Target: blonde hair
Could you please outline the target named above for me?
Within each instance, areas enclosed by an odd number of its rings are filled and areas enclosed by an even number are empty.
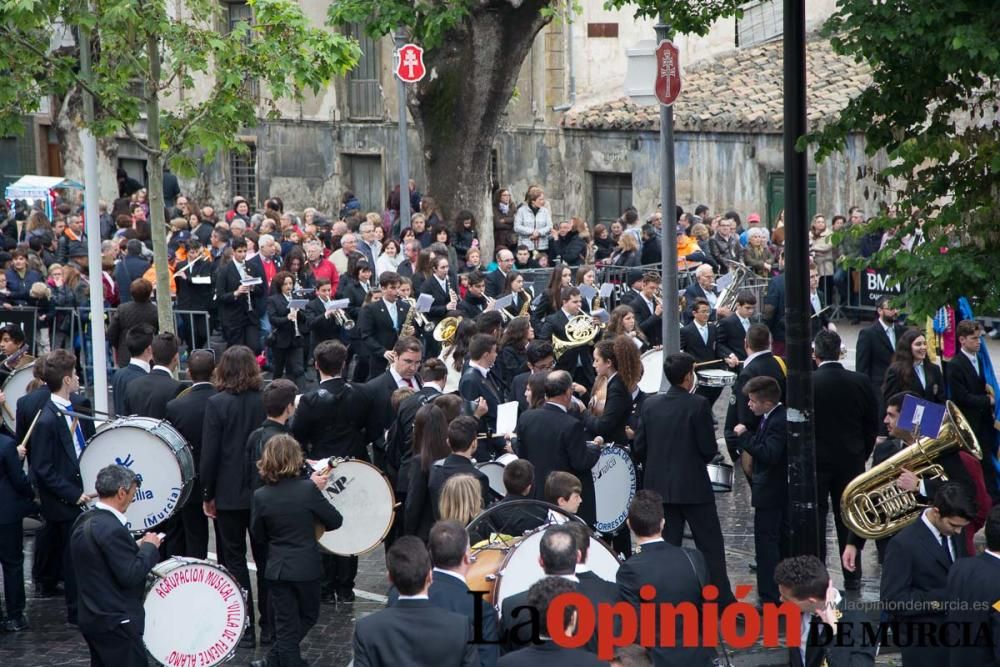
[[[439,520],[457,520],[467,526],[482,510],[482,492],[480,483],[473,475],[461,474],[450,477],[443,486],[439,502]]]
[[[51,290],[44,282],[36,282],[31,285],[29,293],[30,298],[38,300],[39,299],[47,299],[51,298]]]
[[[638,241],[634,235],[630,233],[624,233],[619,237],[618,248],[623,251],[638,251],[639,249]]]
[[[272,437],[268,440],[260,458],[256,465],[262,480],[267,484],[272,485],[284,478],[291,478],[298,477],[303,465],[303,460],[302,448],[296,439],[290,435],[280,434]]]

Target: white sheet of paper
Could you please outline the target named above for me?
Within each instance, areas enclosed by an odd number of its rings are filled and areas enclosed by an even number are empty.
[[[258,277],[248,277],[241,280],[241,285],[255,286],[256,285],[262,284],[262,279]]]
[[[293,299],[289,301],[289,309],[304,309],[308,305],[309,301],[306,299]]]
[[[599,293],[602,298],[607,298],[611,296],[613,289],[613,285],[610,283],[605,283],[600,287]]]
[[[349,299],[337,299],[335,300],[331,300],[326,302],[325,307],[326,310],[338,310],[347,308],[349,305]]]
[[[606,323],[610,321],[610,316],[608,312],[604,309],[598,309],[591,313],[592,317],[597,317],[602,323]]]
[[[589,303],[593,301],[594,297],[598,294],[597,290],[591,286],[584,284],[580,284],[578,288],[584,300]]]
[[[504,403],[497,405],[497,420],[495,433],[499,434],[514,433],[516,428],[518,413],[518,401]]]
[[[500,298],[495,301],[493,305],[493,309],[496,310],[506,308],[512,304],[514,298],[513,294],[509,294],[505,296]]]
[[[635,346],[639,349],[641,349],[642,345],[644,344],[642,340],[638,336],[632,337],[631,338]]]
[[[434,299],[432,295],[426,294],[420,294],[417,301],[417,308],[418,312],[425,313],[429,312],[433,304]]]
[[[198,285],[207,284],[211,284],[212,280],[212,276],[191,276],[190,280],[192,284]]]

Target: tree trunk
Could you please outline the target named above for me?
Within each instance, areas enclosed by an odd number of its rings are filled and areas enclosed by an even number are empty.
[[[427,183],[424,191],[436,199],[449,220],[464,208],[472,211],[477,221],[483,263],[488,264],[493,256],[493,227],[489,172],[492,148],[503,113],[512,95],[520,69],[539,31],[550,19],[543,17],[540,10],[549,2],[531,0],[521,3],[493,2],[488,10],[478,6],[464,23],[450,33],[446,43],[425,53],[428,74],[423,81],[409,88],[408,105],[421,139]]]
[[[152,151],[147,153],[149,182],[148,187],[151,235],[153,244],[154,264],[156,282],[155,289],[160,333],[175,333],[175,326],[170,289],[163,188],[163,156],[159,124],[159,106],[158,93],[160,81],[160,55],[156,36],[150,35],[147,39],[147,54],[150,65],[150,81],[147,85],[147,142]]]

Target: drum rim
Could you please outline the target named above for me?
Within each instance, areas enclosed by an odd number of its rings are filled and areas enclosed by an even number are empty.
[[[396,518],[396,508],[397,502],[393,486],[383,471],[373,464],[359,459],[348,459],[337,464],[340,465],[347,463],[360,463],[369,467],[378,473],[381,477],[389,490],[390,497],[392,501],[392,509],[388,524],[384,531],[374,544],[363,551],[351,553],[343,553],[334,551],[326,547],[321,541],[322,537],[328,533],[334,531],[324,531],[323,535],[317,540],[317,543],[323,551],[330,555],[343,556],[361,556],[371,552],[382,544],[394,525]]]
[[[19,373],[29,371],[35,364],[35,360],[14,369],[8,376],[0,386],[0,390],[6,395],[8,385]],[[12,401],[15,407],[12,412],[8,406],[6,410],[0,411],[0,420],[12,430],[16,427],[16,401]],[[11,402],[8,400],[6,405],[10,406]],[[25,392],[25,396],[29,392]]]
[[[629,493],[629,498],[626,504],[626,517],[621,523],[607,531],[597,531],[602,534],[608,534],[618,530],[624,525],[627,520],[627,509],[634,498],[638,490],[638,472],[628,450],[622,446],[615,444],[609,444],[601,450],[600,456],[603,457],[607,450],[609,456],[617,456],[629,464],[631,471],[631,489]],[[595,483],[595,511],[596,509],[596,481]],[[613,449],[617,452],[608,451]]]

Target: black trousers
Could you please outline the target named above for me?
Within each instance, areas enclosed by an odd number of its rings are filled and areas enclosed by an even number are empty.
[[[132,623],[125,623],[118,626],[110,632],[96,633],[82,633],[89,647],[91,659],[91,667],[146,667],[148,664],[145,647],[140,634],[131,627]]]
[[[73,521],[52,521],[47,519],[41,537],[36,533],[36,556],[35,563],[43,568],[44,576],[41,572],[35,575],[35,579],[43,587],[53,587],[58,583],[60,572],[63,580],[67,610],[67,621],[73,624],[77,623],[77,593],[69,546],[69,542]]]
[[[780,603],[780,594],[774,579],[774,572],[778,562],[789,554],[788,537],[788,517],[786,508],[754,508],[754,539],[757,568],[756,578],[759,598],[761,603]]]
[[[344,593],[353,591],[358,568],[358,556],[339,556],[324,554],[322,558],[324,571],[324,578],[321,591],[326,594],[335,593]]]
[[[369,377],[370,368],[369,363],[369,355],[367,349],[361,340],[352,340],[349,347],[350,353],[355,360],[355,364],[352,376],[352,382],[366,382]]]
[[[2,565],[4,598],[8,618],[17,619],[23,615],[25,604],[25,591],[23,571],[23,526],[22,521],[0,524],[0,567]]]
[[[217,510],[216,526],[220,552],[224,553],[224,558],[220,557],[226,567],[247,592],[247,604],[251,630],[253,632],[254,613],[253,596],[248,566],[246,560],[246,542],[250,524],[250,509],[245,510]],[[267,545],[251,538],[251,548],[257,570],[258,608],[262,628],[270,626],[267,610],[268,595],[267,582],[264,576],[267,559]]]
[[[232,325],[224,322],[222,325],[223,336],[226,342],[227,346],[240,345],[244,345],[250,348],[256,355],[262,351],[260,327],[259,322],[243,323],[236,325]]]
[[[665,541],[676,546],[681,546],[685,521],[690,528],[696,547],[704,555],[712,584],[719,588],[719,604],[723,606],[735,600],[729,579],[725,558],[725,548],[716,506],[713,498],[713,502],[693,504],[664,504],[665,523],[663,535]]]
[[[825,529],[828,510],[832,509],[838,543],[839,551],[836,561],[840,561],[839,554],[842,554],[848,543],[849,530],[842,521],[840,502],[845,488],[854,478],[866,470],[864,461],[852,461],[846,456],[835,465],[817,465],[817,492],[820,527]],[[861,559],[858,558],[855,572],[843,571],[845,581],[860,580],[862,576]],[[820,540],[820,559],[826,561],[826,540]]]
[[[182,508],[180,515],[183,532],[183,543],[181,555],[194,558],[206,559],[208,550],[208,520],[203,511],[200,494]]]
[[[282,377],[295,383],[301,390],[302,386],[301,384],[304,374],[304,356],[302,346],[292,346],[294,347],[283,348],[271,347],[272,359],[272,367],[273,379],[278,379]]]
[[[712,387],[703,385],[699,385],[696,390],[696,394],[703,396],[709,400],[710,404],[713,408],[716,402],[723,391],[723,387]]]
[[[268,580],[270,612],[274,621],[275,642],[267,657],[268,667],[301,667],[308,664],[301,658],[300,643],[318,620],[320,608],[320,590],[319,581],[290,581]]]

